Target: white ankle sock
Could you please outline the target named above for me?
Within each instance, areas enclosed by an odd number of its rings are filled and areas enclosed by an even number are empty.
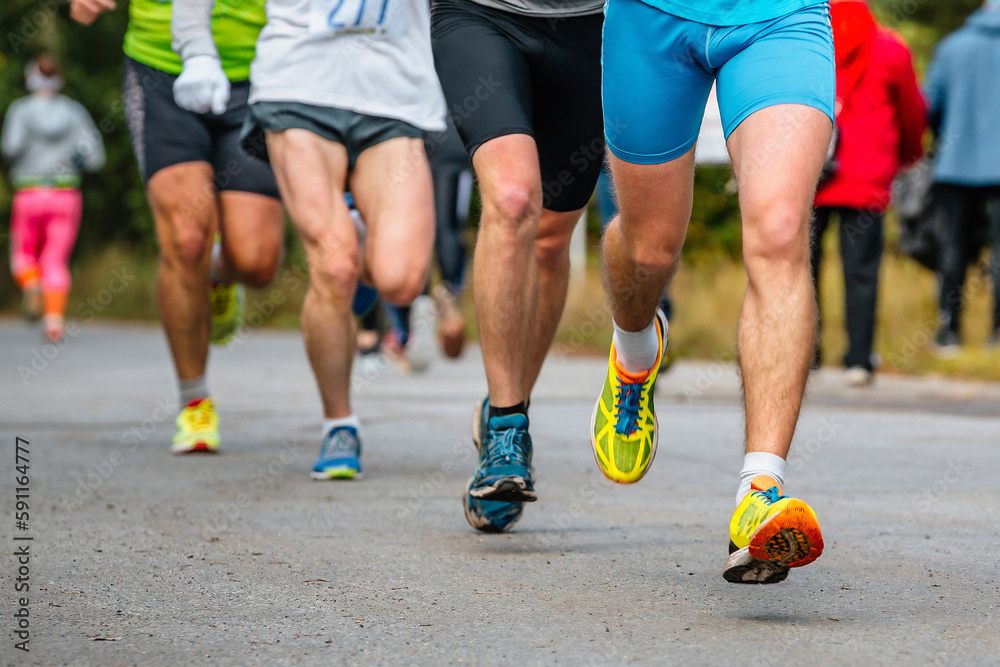
[[[183,409],[191,402],[195,400],[208,397],[209,393],[205,376],[204,375],[188,380],[179,379],[178,381],[180,396],[180,408]]]
[[[613,319],[614,334],[613,339],[618,361],[624,369],[630,373],[642,373],[650,370],[656,363],[660,350],[660,342],[656,330],[656,319],[655,316],[648,326],[637,332],[623,331]],[[666,330],[663,337],[666,338]]]
[[[348,426],[360,431],[360,419],[354,414],[352,414],[347,417],[332,419],[323,418],[323,428],[321,436],[325,438],[330,431],[335,428]]]
[[[753,452],[745,454],[743,467],[740,473],[740,483],[736,498],[737,506],[750,491],[753,478],[759,475],[766,475],[774,479],[780,486],[784,487],[784,476],[786,461],[777,455],[763,452]]]

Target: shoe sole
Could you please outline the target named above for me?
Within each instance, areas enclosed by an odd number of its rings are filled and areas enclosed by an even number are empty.
[[[537,496],[534,491],[528,489],[526,480],[522,477],[514,476],[500,479],[490,486],[467,491],[469,495],[479,500],[484,500],[504,502],[533,502],[537,500]]]
[[[497,534],[509,531],[520,519],[520,516],[503,527],[498,527],[493,524],[485,517],[478,516],[471,513],[467,496],[475,478],[470,478],[466,487],[466,495],[462,499],[463,510],[468,523],[476,530],[484,533]]]
[[[728,557],[723,575],[726,580],[732,583],[759,584],[779,583],[785,579],[790,568],[806,566],[816,560],[822,553],[824,546],[822,535],[814,514],[807,504],[798,500],[793,500],[784,509],[761,525],[754,534],[749,545],[734,552]]]
[[[655,412],[653,413],[654,421],[654,430],[651,445],[651,449],[648,463],[639,477],[634,480],[621,480],[611,477],[605,470],[601,463],[598,452],[598,448],[595,436],[596,420],[600,408],[601,398],[599,397],[592,412],[590,427],[590,440],[595,461],[599,470],[605,478],[613,482],[624,485],[633,484],[641,480],[650,469],[654,461],[658,446],[658,418]]]
[[[198,441],[192,445],[185,445],[181,446],[173,445],[171,447],[171,453],[175,455],[194,454],[214,454],[218,453],[218,445],[212,446],[205,442]]]
[[[310,473],[310,477],[314,480],[320,481],[337,480],[359,480],[363,478],[363,473],[349,468],[335,468],[319,472],[315,471]]]

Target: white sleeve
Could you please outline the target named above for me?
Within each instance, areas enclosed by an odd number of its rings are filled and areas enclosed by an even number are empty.
[[[183,61],[195,56],[209,56],[219,59],[218,54],[211,30],[211,17],[214,5],[214,0],[174,0],[172,4],[171,32],[173,49]]]

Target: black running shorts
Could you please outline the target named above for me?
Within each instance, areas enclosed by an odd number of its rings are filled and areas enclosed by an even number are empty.
[[[211,113],[199,114],[180,108],[173,99],[173,83],[177,77],[126,57],[124,68],[123,97],[126,118],[135,154],[143,179],[147,181],[160,170],[181,163],[202,161],[209,163],[215,173],[215,184],[219,190],[248,192],[279,198],[277,186],[272,170],[266,162],[248,155],[239,148],[239,136],[247,111],[249,81],[232,83],[231,96],[226,111],[219,116]]]
[[[604,153],[600,53],[603,15],[597,14],[578,17],[530,17],[481,6],[467,0],[434,0],[431,7],[431,29],[435,64],[450,112],[470,156],[486,141],[509,134],[527,134],[534,138],[539,152],[544,208],[563,213],[583,208],[590,199],[602,166]]]

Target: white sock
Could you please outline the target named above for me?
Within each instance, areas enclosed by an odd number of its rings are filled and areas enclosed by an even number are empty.
[[[179,379],[178,381],[180,396],[181,410],[195,400],[209,397],[209,393],[205,376],[203,375],[196,378],[187,380]]]
[[[623,331],[613,319],[614,334],[613,339],[618,361],[627,372],[637,374],[651,370],[656,363],[660,350],[660,342],[656,330],[656,316],[643,330],[635,332]],[[666,339],[666,329],[663,337]]]
[[[360,430],[360,419],[354,414],[352,414],[347,417],[332,419],[323,418],[323,428],[321,436],[325,438],[332,429],[346,426],[355,428],[355,430]]]
[[[784,487],[784,476],[786,461],[777,455],[763,452],[753,452],[745,454],[743,467],[740,473],[740,483],[736,498],[737,506],[750,491],[753,478],[759,475],[766,475],[774,479],[780,486]]]
[[[222,282],[220,278],[221,272],[222,255],[221,246],[221,242],[217,239],[213,244],[210,260],[210,272],[209,274],[210,280],[217,283]]]

